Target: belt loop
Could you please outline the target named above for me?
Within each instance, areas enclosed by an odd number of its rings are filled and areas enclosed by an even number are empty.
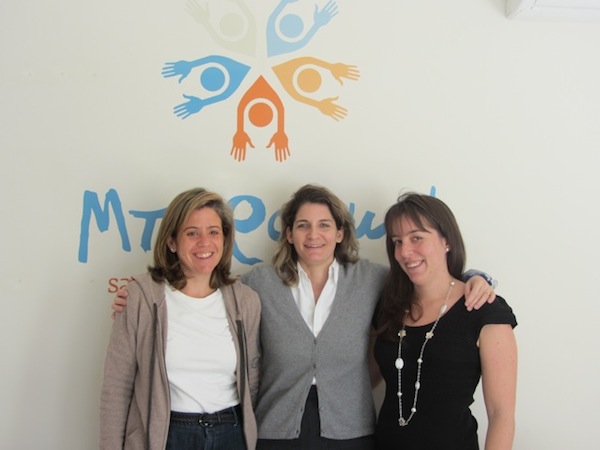
[[[240,405],[238,405],[235,406],[231,408],[233,412],[235,421],[236,425],[237,424],[241,423],[238,416],[238,406],[241,408],[241,404],[240,402]]]

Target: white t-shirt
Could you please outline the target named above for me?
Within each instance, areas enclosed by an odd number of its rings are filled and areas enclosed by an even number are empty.
[[[180,412],[211,413],[239,404],[239,398],[236,387],[236,373],[237,357],[232,335],[227,318],[223,297],[220,290],[204,298],[196,298],[188,296],[168,286],[165,288],[168,320],[166,354],[166,366],[170,389],[171,410]]]

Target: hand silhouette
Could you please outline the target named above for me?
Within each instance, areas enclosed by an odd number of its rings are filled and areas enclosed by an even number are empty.
[[[347,109],[346,109],[332,102],[336,100],[340,97],[331,97],[333,98],[328,98],[318,101],[316,106],[322,113],[331,117],[337,121],[347,116]]]
[[[198,112],[205,106],[206,102],[199,98],[194,96],[183,94],[183,97],[189,101],[178,105],[173,108],[175,115],[183,119],[187,118],[189,116]]]
[[[199,5],[195,0],[188,0],[186,4],[186,9],[189,14],[193,17],[195,21],[203,25],[209,24],[209,12],[208,7]]]
[[[164,66],[161,72],[162,76],[166,78],[176,76],[180,76],[178,82],[181,83],[183,79],[187,77],[194,66],[191,62],[183,60],[175,62],[167,62]]]
[[[331,64],[330,71],[333,77],[343,86],[343,82],[342,78],[347,78],[351,80],[358,80],[360,76],[360,73],[356,66],[351,66],[341,63],[335,63]]]
[[[313,13],[314,26],[321,27],[327,24],[334,16],[338,14],[337,6],[334,0],[330,0],[323,8],[322,10],[318,11],[318,5],[315,5],[314,15]]]
[[[281,162],[285,161],[290,154],[288,143],[288,138],[284,131],[277,131],[272,137],[267,147],[268,148],[274,146],[275,153],[275,157],[276,161]]]
[[[237,131],[233,138],[233,143],[230,154],[238,161],[244,161],[246,157],[246,145],[248,145],[252,148],[255,148],[250,138],[246,132],[242,131]]]

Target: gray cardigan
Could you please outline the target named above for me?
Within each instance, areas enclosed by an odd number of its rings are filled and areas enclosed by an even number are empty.
[[[100,410],[100,449],[112,450],[121,449],[164,449],[166,445],[170,414],[170,398],[165,362],[165,350],[167,334],[167,310],[163,284],[154,282],[148,273],[133,278],[128,287],[128,304],[124,313],[118,314],[114,322],[106,355]],[[237,282],[229,286],[221,288],[228,319],[237,353],[237,387],[243,414],[245,437],[248,449],[254,449],[256,441],[256,425],[252,405],[258,391],[259,377],[259,333],[260,303],[255,291]]]
[[[336,292],[330,315],[316,338],[302,317],[294,301],[290,288],[283,283],[272,267],[264,266],[256,268],[242,277],[242,281],[258,292],[262,304],[261,321],[261,341],[262,349],[261,380],[258,404],[256,411],[259,439],[293,439],[299,436],[304,407],[313,377],[316,377],[320,414],[321,436],[332,439],[350,439],[372,434],[375,426],[375,413],[368,367],[368,352],[369,334],[372,317],[387,271],[384,266],[363,260],[353,264],[341,265]]]

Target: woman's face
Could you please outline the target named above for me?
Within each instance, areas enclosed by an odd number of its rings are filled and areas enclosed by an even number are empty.
[[[424,230],[420,229],[412,220],[403,217],[395,221],[393,225],[391,239],[394,244],[394,258],[415,285],[422,285],[441,275],[448,275],[447,256],[447,241],[423,219]]]
[[[318,266],[322,265],[329,266],[333,261],[336,245],[342,241],[344,235],[343,230],[337,229],[335,221],[328,206],[323,204],[315,203],[305,203],[299,209],[291,228],[286,229],[287,238],[289,243],[293,244],[298,256],[299,262],[303,267]]]
[[[204,207],[198,210],[193,211],[177,233],[176,239],[170,239],[169,243],[170,249],[175,249],[184,273],[188,278],[202,276],[210,276],[221,260],[224,246],[224,237],[221,218],[215,210],[209,207]]]

